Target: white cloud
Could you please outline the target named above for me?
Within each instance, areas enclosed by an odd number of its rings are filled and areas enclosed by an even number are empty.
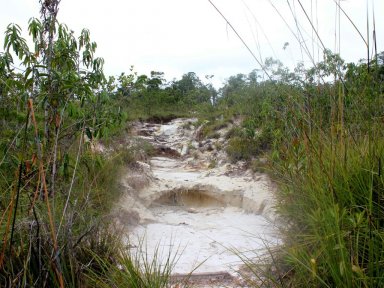
[[[194,71],[202,78],[207,74],[214,74],[217,82],[237,73],[247,73],[258,66],[241,42],[207,0],[111,0],[107,1],[92,0],[63,0],[60,5],[59,20],[65,23],[78,34],[82,28],[90,29],[92,39],[98,43],[98,55],[105,58],[105,69],[108,74],[119,74],[134,65],[139,73],[147,73],[151,70],[164,71],[168,79],[179,77],[184,73]],[[316,39],[298,1],[290,0],[293,16],[285,0],[213,0],[215,4],[237,30],[258,57],[277,57],[287,65],[292,66],[299,60],[309,61],[306,57],[302,58],[299,44],[281,18],[271,5],[273,3],[288,23],[295,34],[299,33],[293,15],[296,16],[302,36],[311,53],[317,58],[317,44],[310,39]],[[336,23],[336,6],[334,0],[301,0],[314,25],[318,27],[319,34],[327,48],[338,51],[338,46],[334,36],[339,33]],[[4,31],[7,24],[11,22],[20,23],[25,31],[28,19],[39,14],[39,1],[21,0],[0,0],[0,31]],[[341,15],[340,30],[341,56],[348,61],[356,61],[366,56],[366,47],[355,30],[345,17]],[[372,10],[372,4],[375,5],[377,30],[384,26],[383,20],[378,11],[384,11],[384,0],[350,0],[341,1],[341,5],[353,20],[358,28],[365,33],[366,29],[366,6],[368,1]],[[379,51],[383,50],[383,33],[377,31]],[[282,49],[286,41],[290,44],[286,50]]]

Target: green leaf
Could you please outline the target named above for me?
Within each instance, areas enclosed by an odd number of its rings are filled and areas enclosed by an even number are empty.
[[[31,67],[27,67],[27,69],[25,71],[24,80],[26,80],[31,72],[32,72],[32,68]]]
[[[8,45],[9,47],[9,34],[6,34],[4,41],[3,49],[4,48],[5,50]]]

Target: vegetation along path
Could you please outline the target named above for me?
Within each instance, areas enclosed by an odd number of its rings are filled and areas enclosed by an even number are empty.
[[[0,287],[132,287],[149,288],[192,287],[357,287],[384,287],[384,53],[382,49],[381,17],[375,16],[383,0],[349,1],[270,1],[272,28],[285,34],[266,32],[264,36],[278,36],[278,41],[266,41],[283,47],[282,54],[271,53],[257,45],[253,52],[235,19],[216,1],[208,1],[257,61],[248,74],[243,74],[236,49],[205,49],[210,55],[203,57],[200,48],[211,40],[196,41],[197,21],[187,21],[192,33],[179,21],[194,15],[191,10],[157,1],[158,5],[146,5],[142,12],[132,9],[151,29],[146,31],[137,23],[106,27],[107,21],[98,21],[104,26],[95,37],[115,35],[110,46],[120,65],[128,63],[121,57],[134,57],[125,48],[134,47],[135,53],[147,47],[156,54],[144,56],[138,67],[174,67],[167,71],[189,71],[177,79],[158,70],[143,75],[132,66],[109,76],[103,72],[116,65],[106,67],[89,30],[73,30],[60,21],[59,8],[61,0],[36,1],[38,18],[4,27],[0,55]],[[177,46],[181,41],[173,27],[160,28],[165,22],[184,30],[182,34],[198,46],[195,57]],[[1,6],[13,24],[30,5],[20,5],[21,1]],[[69,19],[76,20],[76,10],[97,18],[93,8],[98,1],[88,2],[86,9],[79,9],[77,0]],[[232,62],[227,70],[218,60],[224,50],[230,51],[235,57],[223,57]],[[290,62],[290,68],[276,59],[260,55],[299,59],[299,63]],[[215,86],[231,68],[241,73],[228,77],[220,88]],[[164,43],[179,48],[173,61],[171,51],[160,49]],[[135,31],[155,45],[146,45],[132,36]],[[207,16],[211,25],[215,20],[205,8],[196,10]],[[219,75],[205,75],[205,81],[199,78],[202,72],[212,74],[217,63]],[[172,21],[166,21],[160,7],[172,13]],[[353,51],[361,51],[347,62],[342,59]],[[242,11],[239,20],[244,18],[243,9],[232,3],[233,11]],[[328,40],[329,23],[334,23],[334,32]],[[166,60],[166,66],[158,66],[161,56]],[[268,10],[257,7],[257,11],[267,16]],[[131,40],[127,47],[115,41]],[[158,43],[148,35],[160,35]],[[293,33],[291,42],[284,31]],[[153,21],[156,13],[161,21]]]

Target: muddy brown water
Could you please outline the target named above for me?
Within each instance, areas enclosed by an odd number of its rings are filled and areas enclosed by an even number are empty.
[[[179,206],[188,208],[205,207],[203,208],[212,207],[225,207],[227,206],[224,201],[206,194],[206,191],[194,190],[180,190],[178,191],[172,191],[164,195],[163,195],[152,204],[154,206],[160,205],[175,206]]]

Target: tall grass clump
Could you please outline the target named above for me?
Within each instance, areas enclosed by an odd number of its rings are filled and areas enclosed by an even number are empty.
[[[271,153],[272,171],[281,188],[277,195],[279,212],[286,225],[283,251],[285,256],[280,258],[289,272],[286,278],[288,283],[294,287],[382,287],[384,283],[384,179],[382,168],[384,153],[382,122],[384,102],[383,95],[382,53],[374,55],[371,60],[363,61],[358,64],[347,64],[337,55],[325,50],[323,61],[307,71],[306,80],[299,93],[295,94],[292,102],[287,101],[287,110],[295,111],[285,126],[278,126],[284,136]]]
[[[116,263],[112,263],[94,253],[94,258],[101,271],[89,270],[87,273],[87,277],[92,285],[92,286],[103,287],[126,287],[149,288],[163,288],[168,287],[172,281],[171,278],[171,274],[179,256],[178,251],[169,251],[165,256],[159,244],[151,254],[147,252],[143,241],[141,241],[135,251],[130,251],[125,248],[119,250]]]
[[[291,280],[295,285],[341,287],[379,287],[383,285],[383,263],[384,259],[383,248],[384,243],[383,238],[384,213],[383,207],[384,179],[381,169],[381,162],[384,156],[384,147],[379,139],[373,143],[366,139],[356,143],[351,139],[347,139],[348,143],[331,148],[330,144],[331,140],[324,137],[313,143],[297,144],[290,149],[297,151],[288,152],[285,156],[284,165],[275,167],[278,176],[282,184],[279,196],[279,205],[281,216],[286,219],[289,224],[286,234],[286,261],[293,266],[294,276]],[[296,157],[301,149],[301,157]]]

